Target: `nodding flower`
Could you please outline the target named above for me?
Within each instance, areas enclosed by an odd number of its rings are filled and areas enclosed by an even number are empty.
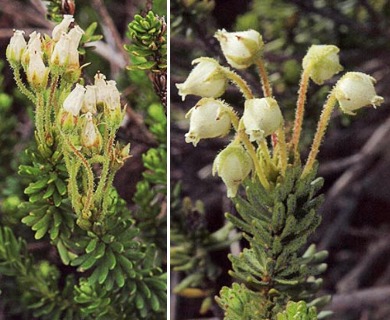
[[[225,92],[228,82],[228,80],[224,73],[223,69],[216,60],[209,58],[204,58],[204,57],[193,60],[192,64],[197,64],[193,69],[184,83],[175,84],[179,91],[179,95],[182,96],[182,100],[184,101],[186,96],[190,94],[199,96],[204,97],[217,98],[221,96]]]
[[[221,177],[227,188],[227,196],[231,198],[236,196],[239,186],[249,174],[251,172],[253,165],[251,158],[239,142],[233,141],[224,149],[218,154],[214,161],[213,166],[213,175],[218,174],[219,177]]]
[[[383,97],[377,95],[374,86],[376,80],[372,77],[364,73],[358,72],[347,72],[336,84],[334,90],[335,94],[340,106],[341,110],[346,114],[355,115],[354,111],[366,106],[372,106],[375,108],[380,105],[384,101]]]
[[[325,81],[329,79],[339,72],[343,70],[343,68],[339,62],[339,48],[333,45],[312,45],[303,59],[302,64],[304,70],[309,68],[309,75],[312,80],[317,84],[321,85]]]
[[[242,119],[245,127],[245,132],[248,134],[251,141],[261,141],[266,137],[272,134],[280,127],[283,122],[283,117],[277,101],[269,97],[265,98],[245,100],[245,107]]]
[[[262,37],[258,32],[254,30],[250,30],[239,32],[228,32],[224,29],[216,31],[215,36],[220,43],[222,51],[228,63],[233,67],[237,69],[243,69],[247,68],[256,62],[257,59],[262,55],[264,44]]]
[[[200,140],[201,139],[212,138],[224,136],[229,133],[231,126],[231,120],[226,110],[231,108],[221,101],[210,98],[203,98],[186,114],[186,118],[190,118],[190,125],[189,132],[185,136],[185,141],[188,143],[192,143],[195,147]]]

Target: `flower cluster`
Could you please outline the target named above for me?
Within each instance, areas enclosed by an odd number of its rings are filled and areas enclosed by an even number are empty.
[[[62,22],[55,26],[50,37],[33,31],[26,42],[23,31],[15,31],[6,52],[7,57],[13,70],[18,87],[35,105],[35,115],[36,133],[38,148],[45,151],[45,155],[50,156],[54,150],[60,149],[69,175],[68,184],[68,192],[74,210],[78,217],[77,224],[87,230],[95,223],[101,220],[108,204],[105,192],[111,187],[114,175],[129,156],[129,145],[121,146],[115,139],[115,135],[124,117],[124,110],[121,106],[120,95],[114,80],[106,81],[106,77],[100,73],[96,74],[93,85],[81,85],[80,75],[79,48],[84,32],[80,27],[74,24],[73,16],[65,14]],[[24,72],[28,84],[24,83],[20,70]]]
[[[187,95],[196,95],[203,98],[185,116],[190,119],[190,130],[185,136],[186,142],[196,146],[201,139],[213,138],[226,136],[233,126],[236,132],[235,139],[214,159],[213,174],[218,173],[228,188],[228,197],[236,196],[238,187],[252,171],[266,189],[276,182],[275,171],[277,172],[276,177],[283,177],[286,167],[292,164],[288,156],[297,151],[302,122],[307,89],[310,79],[318,85],[328,80],[343,69],[339,61],[339,49],[333,45],[314,45],[310,47],[302,63],[303,70],[292,142],[286,144],[283,115],[277,101],[273,96],[262,58],[264,44],[261,35],[253,30],[229,33],[223,29],[214,34],[220,43],[222,51],[229,65],[237,69],[244,69],[254,65],[258,66],[265,97],[256,98],[244,80],[234,72],[211,58],[201,57],[192,62],[196,65],[183,83],[176,85],[183,101]],[[311,169],[330,118],[330,114],[337,102],[344,113],[353,115],[355,111],[367,105],[379,106],[384,99],[376,94],[374,86],[375,81],[371,76],[358,72],[347,72],[337,83],[330,93],[323,112],[307,163],[303,171],[303,175],[308,173]],[[245,97],[244,111],[241,117],[225,102],[219,99],[224,94],[229,81],[236,85]],[[272,136],[272,150],[268,147],[267,137]]]
[[[78,26],[74,27],[67,31],[74,20],[71,15],[65,15],[63,21],[53,29],[52,38],[48,37],[43,37],[35,31],[30,34],[28,44],[24,38],[24,32],[19,30],[15,31],[6,52],[7,58],[11,65],[14,69],[22,67],[26,75],[30,86],[36,90],[41,90],[46,87],[48,80],[49,72],[57,74],[62,74],[66,72],[76,71],[80,68],[78,48],[84,31]],[[75,74],[78,78],[79,73]]]

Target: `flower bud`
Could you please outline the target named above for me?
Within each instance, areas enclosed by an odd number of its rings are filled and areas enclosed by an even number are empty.
[[[41,54],[42,54],[42,47],[41,34],[34,31],[29,35],[28,48],[29,51],[32,52],[36,51],[37,52]]]
[[[86,91],[84,97],[83,105],[81,111],[84,113],[91,112],[89,113],[96,114],[97,111],[96,106],[96,86],[87,85],[86,87]]]
[[[25,31],[15,30],[13,35],[10,40],[10,42],[6,50],[6,56],[8,60],[9,60],[11,64],[20,64],[22,55],[23,53],[26,49],[27,45],[23,35]]]
[[[333,45],[312,45],[303,59],[302,65],[304,70],[310,67],[310,78],[317,84],[321,85],[325,81],[329,79],[344,69],[340,64],[338,52],[340,51],[339,48]]]
[[[76,26],[70,30],[68,34],[70,38],[70,42],[69,53],[70,57],[69,58],[69,65],[72,67],[78,68],[79,66],[79,58],[78,47],[80,43],[80,41],[84,32],[79,26]]]
[[[253,30],[244,31],[240,32],[228,32],[224,29],[223,29],[216,32],[215,36],[220,43],[222,51],[228,63],[233,67],[237,69],[244,69],[255,63],[255,62],[261,55],[263,50],[264,44],[261,35],[257,31]]]
[[[106,95],[106,87],[107,85],[105,79],[107,78],[101,73],[99,72],[95,75],[94,80],[95,80],[94,83],[96,87],[96,102],[97,104],[101,104],[104,103]]]
[[[372,77],[366,74],[359,72],[348,72],[337,82],[334,91],[337,99],[343,112],[352,115],[356,115],[353,111],[361,108],[365,106],[372,105],[374,108],[379,105],[384,101],[383,97],[377,95],[374,86],[376,80]]]
[[[67,33],[68,29],[70,25],[74,20],[73,16],[71,15],[64,15],[63,19],[61,22],[61,23],[54,27],[53,31],[52,32],[52,37],[54,41],[59,41],[62,34],[63,33]]]
[[[193,69],[184,83],[176,84],[176,86],[179,90],[179,95],[181,95],[184,102],[186,95],[191,94],[203,97],[209,97],[216,98],[221,96],[225,91],[227,86],[228,80],[225,75],[223,69],[216,60],[209,58],[202,57],[194,60],[191,64],[197,64]]]
[[[41,56],[43,55],[42,48],[42,46],[41,35],[35,31],[29,35],[29,40],[27,46],[27,47],[22,56],[22,64],[25,69],[26,69],[30,61],[30,57],[36,52]]]
[[[70,55],[69,56],[70,41],[70,37],[65,33],[63,33],[60,38],[58,42],[55,45],[53,53],[52,53],[50,62],[55,65],[57,65],[63,67],[67,65],[68,64]]]
[[[245,100],[245,107],[242,119],[245,127],[245,131],[250,137],[250,141],[260,141],[273,133],[278,129],[283,122],[283,117],[277,101],[270,97],[265,98]]]
[[[78,116],[82,106],[84,99],[84,95],[86,90],[82,85],[78,84],[77,83],[74,89],[73,89],[64,101],[63,105],[63,109],[74,116]]]
[[[227,188],[227,196],[231,198],[236,196],[239,186],[248,175],[251,171],[253,166],[251,158],[245,150],[238,142],[233,142],[218,154],[214,161],[213,166],[213,175],[217,174],[221,177]]]
[[[82,130],[81,135],[81,143],[84,147],[89,148],[93,148],[99,151],[101,150],[102,144],[102,138],[100,132],[99,133],[97,126],[94,124],[92,115],[89,111],[86,115],[86,122]]]
[[[40,53],[36,52],[34,52],[30,57],[29,63],[27,69],[27,79],[30,85],[36,89],[44,88],[47,84],[48,78],[49,68],[45,67],[45,66]]]
[[[120,98],[120,93],[117,88],[116,86],[116,82],[113,80],[109,80],[108,82],[107,80],[105,102],[110,111],[114,111],[119,109],[120,111],[121,107]]]
[[[105,108],[108,112],[108,121],[109,125],[113,128],[118,128],[122,122],[123,118],[123,114],[121,106],[120,98],[120,94],[117,88],[116,87],[116,82],[112,80],[108,81],[107,80],[106,90],[106,94],[104,104],[105,104]]]
[[[189,110],[185,117],[190,119],[190,125],[189,132],[185,136],[185,141],[188,143],[193,143],[194,147],[202,139],[225,136],[229,133],[231,126],[231,121],[227,112],[230,108],[223,103],[222,101],[211,98],[203,98],[198,102],[196,106]]]

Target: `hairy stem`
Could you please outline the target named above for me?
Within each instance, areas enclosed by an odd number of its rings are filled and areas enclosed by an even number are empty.
[[[268,181],[257,157],[255,149],[245,132],[245,128],[242,120],[240,123],[238,129],[238,134],[237,136],[239,140],[243,143],[251,158],[255,167],[255,171],[260,181],[264,187],[265,189],[269,190],[270,186]]]
[[[20,71],[18,67],[16,67],[13,69],[14,73],[14,78],[17,85],[20,91],[30,100],[35,104],[36,102],[36,98],[32,92],[26,88],[26,87],[23,83],[21,78]]]
[[[264,62],[262,58],[260,58],[256,60],[256,64],[258,68],[259,74],[261,80],[264,97],[271,97],[272,95],[272,89],[270,84],[268,75],[265,67]]]
[[[284,177],[284,175],[286,171],[288,162],[287,153],[287,145],[285,139],[285,131],[283,123],[278,129],[276,134],[278,139],[278,143],[279,157],[280,163],[281,173]]]
[[[295,119],[293,129],[293,134],[291,144],[293,149],[295,162],[299,161],[299,143],[304,115],[304,111],[307,93],[308,88],[310,79],[310,72],[311,68],[310,66],[304,70],[301,76],[300,87],[299,87],[297,104],[296,108]]]
[[[227,68],[223,68],[224,72],[228,79],[232,81],[239,89],[242,93],[246,100],[247,99],[252,99],[255,97],[254,96],[251,90],[248,85],[243,78],[242,78],[236,73]]]
[[[86,198],[82,212],[82,218],[88,220],[89,216],[88,212],[91,206],[93,196],[94,186],[94,175],[92,170],[88,162],[85,158],[77,149],[68,138],[65,138],[68,146],[79,160],[80,160],[85,169],[87,174],[88,184],[88,188]]]
[[[310,172],[312,168],[318,153],[320,145],[325,134],[330,118],[332,112],[336,104],[337,100],[334,91],[332,91],[329,96],[323,108],[320,119],[318,123],[317,129],[311,148],[306,164],[302,173],[302,176],[304,176]]]

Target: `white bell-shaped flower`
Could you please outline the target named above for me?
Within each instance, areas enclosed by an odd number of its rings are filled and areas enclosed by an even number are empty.
[[[109,110],[113,111],[116,110],[121,109],[120,97],[120,93],[117,88],[116,86],[116,82],[113,80],[109,80],[108,82],[107,80],[106,92],[107,96],[105,97],[105,101]]]
[[[70,36],[65,33],[63,33],[60,38],[58,42],[55,45],[51,58],[50,62],[55,65],[62,66],[66,66],[69,62],[70,53],[69,55],[70,42]]]
[[[70,30],[68,34],[70,38],[69,55],[69,65],[72,67],[79,67],[79,57],[78,48],[82,37],[84,33],[84,31],[78,26],[76,26]]]
[[[96,125],[93,121],[93,117],[91,113],[89,112],[85,115],[86,117],[86,121],[81,133],[81,143],[84,147],[89,148],[96,148],[100,151],[102,143],[102,138],[100,133]]]
[[[87,85],[84,97],[84,99],[81,111],[84,113],[88,113],[88,112],[92,114],[96,114],[97,110],[96,105],[96,93],[97,87],[93,85]]]
[[[311,69],[310,74],[310,78],[316,83],[320,85],[325,81],[329,79],[339,72],[343,70],[343,68],[339,62],[339,48],[333,45],[312,45],[303,59],[302,64],[304,70],[310,66]]]
[[[354,111],[363,107],[371,105],[375,108],[375,107],[380,106],[383,101],[384,101],[383,97],[377,95],[374,86],[376,80],[372,77],[366,74],[359,72],[348,72],[338,81],[334,89],[335,94],[341,108],[344,113],[352,115],[355,115]]]
[[[74,22],[74,19],[72,15],[64,15],[62,20],[61,23],[55,26],[52,32],[52,37],[54,41],[59,41],[62,34],[63,33],[67,33],[69,27],[72,22]]]
[[[245,127],[245,131],[249,136],[251,141],[260,141],[273,133],[278,129],[283,122],[283,117],[277,101],[270,97],[265,98],[245,100],[245,107],[242,119]]]
[[[26,73],[27,75],[27,79],[29,83],[32,87],[38,88],[42,88],[46,86],[48,78],[48,74],[49,70],[45,65],[42,58],[41,54],[37,52],[34,52],[30,57],[29,62]]]
[[[104,103],[106,98],[107,84],[105,80],[106,79],[105,75],[99,72],[95,75],[94,80],[94,84],[96,87],[96,100],[97,104],[101,104]]]
[[[176,86],[179,90],[179,94],[184,102],[186,95],[190,94],[205,97],[218,98],[225,92],[228,82],[223,69],[216,60],[209,58],[202,57],[194,60],[191,64],[197,64],[193,69],[184,83],[176,84]]]
[[[42,54],[42,47],[41,34],[34,31],[29,36],[28,46],[28,50],[31,52],[35,52],[35,51],[41,54]]]
[[[231,126],[231,121],[227,111],[230,108],[221,101],[210,98],[203,98],[198,102],[196,106],[190,109],[185,118],[190,118],[190,125],[189,132],[185,134],[185,141],[188,143],[192,143],[195,147],[200,140],[201,139],[212,138],[224,136],[229,133]]]
[[[19,30],[15,30],[13,35],[10,40],[10,42],[6,50],[6,56],[9,61],[13,63],[20,63],[23,52],[26,50],[27,44],[24,38],[24,31]]]
[[[237,69],[244,69],[255,63],[255,62],[261,55],[263,50],[264,44],[262,37],[258,32],[254,30],[250,30],[239,32],[228,32],[224,29],[216,31],[215,36],[220,43],[222,51],[228,63],[233,67]]]
[[[242,147],[240,143],[234,141],[225,148],[225,149],[220,152],[215,159],[213,165],[213,175],[217,174],[221,177],[227,188],[227,197],[232,198],[236,196],[239,186],[250,173],[252,169],[253,165],[252,161],[246,150]]]
[[[77,83],[75,87],[69,94],[64,101],[63,105],[63,109],[74,116],[78,116],[82,107],[84,99],[85,92],[86,90],[82,85],[78,84]]]

